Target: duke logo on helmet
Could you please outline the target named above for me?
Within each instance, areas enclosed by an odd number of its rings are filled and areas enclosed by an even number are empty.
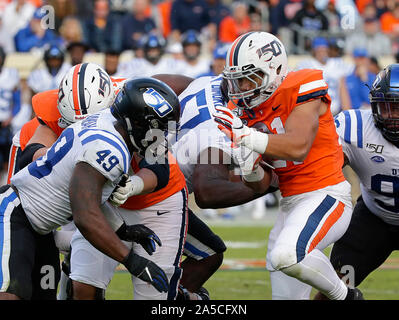
[[[148,88],[143,94],[143,98],[146,104],[152,108],[157,114],[158,116],[163,117],[173,111],[173,109],[169,103],[165,100],[163,96],[154,89],[152,88]]]

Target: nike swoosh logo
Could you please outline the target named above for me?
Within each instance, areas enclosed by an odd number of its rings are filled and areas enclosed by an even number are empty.
[[[248,155],[244,156],[246,155],[242,155],[242,159],[245,161],[251,156],[251,152],[249,152]]]
[[[282,105],[280,103],[278,106],[274,107],[272,107],[272,110],[275,111]]]
[[[159,211],[158,209],[157,214],[158,216],[161,215],[171,212],[169,211]]]

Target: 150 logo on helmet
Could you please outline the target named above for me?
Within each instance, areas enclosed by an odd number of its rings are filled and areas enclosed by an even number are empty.
[[[97,70],[99,74],[100,80],[98,93],[102,95],[104,98],[105,94],[105,88],[108,84],[108,89],[111,90],[111,86],[109,78],[102,70],[98,68]]]
[[[173,109],[171,106],[164,98],[161,94],[152,88],[148,88],[143,94],[143,98],[145,103],[152,108],[156,112],[158,116],[163,117],[173,111]]]
[[[275,57],[281,54],[282,52],[281,48],[281,44],[278,41],[274,40],[273,41],[258,49],[256,52],[257,53],[259,58],[269,52],[271,52],[272,55],[267,60],[267,61],[271,60],[272,57]]]

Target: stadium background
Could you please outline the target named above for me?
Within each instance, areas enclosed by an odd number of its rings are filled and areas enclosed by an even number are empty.
[[[124,67],[137,57],[143,57],[143,39],[154,32],[166,40],[163,50],[164,57],[175,58],[198,66],[202,64],[203,68],[195,74],[189,72],[195,68],[187,64],[187,75],[195,77],[211,72],[211,65],[223,56],[223,51],[218,50],[234,40],[239,35],[251,30],[263,30],[277,34],[287,48],[289,68],[293,70],[303,67],[312,67],[322,69],[338,108],[334,112],[350,108],[368,108],[367,96],[364,92],[364,83],[372,82],[377,71],[391,63],[399,61],[399,0],[279,0],[253,1],[209,0],[89,0],[0,0],[0,45],[7,55],[3,67],[18,70],[19,80],[15,88],[21,93],[18,107],[10,100],[6,108],[14,109],[10,129],[14,135],[24,123],[34,116],[31,104],[31,96],[36,92],[57,88],[60,68],[51,71],[44,59],[44,53],[54,46],[62,52],[64,63],[94,62],[100,64],[113,76],[138,76]],[[264,264],[268,233],[277,213],[279,192],[274,195],[262,198],[243,206],[221,210],[194,210],[220,234],[227,244],[228,248],[223,266],[207,284],[214,299],[270,299],[270,282]],[[381,268],[373,273],[361,286],[366,299],[398,299],[399,257],[394,254]],[[122,270],[116,274],[106,295],[111,299],[131,299],[131,293],[127,273]],[[187,61],[182,45],[188,30],[196,30],[194,42],[200,42],[200,55],[193,60]],[[357,178],[349,168],[344,171],[353,187],[353,201],[359,193]],[[47,78],[40,84],[40,77],[32,77],[32,73],[40,69],[47,70]],[[1,176],[4,183],[7,159],[3,159]],[[0,90],[1,94],[8,79],[0,78]],[[5,150],[12,141],[6,140],[0,147]],[[156,69],[151,69],[147,75],[158,73]],[[1,119],[2,126],[10,125]],[[177,70],[167,70],[171,74]]]

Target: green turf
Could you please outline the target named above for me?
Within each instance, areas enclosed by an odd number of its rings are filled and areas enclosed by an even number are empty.
[[[212,299],[223,300],[266,300],[271,299],[271,290],[269,273],[263,268],[259,266],[257,267],[252,267],[241,270],[218,270],[206,284],[206,288],[210,291]],[[265,259],[267,244],[266,240],[270,231],[270,227],[258,226],[251,227],[237,226],[230,226],[224,227],[216,226],[211,228],[227,242],[245,242],[256,243],[258,247],[254,248],[228,248],[225,254],[225,260],[234,259]],[[391,265],[392,269],[381,268],[373,272],[359,287],[362,291],[366,299],[385,300],[399,299],[399,271],[396,267],[399,263],[399,252],[394,252],[388,260],[387,265]],[[118,299],[123,300],[132,299],[132,287],[129,274],[125,272],[117,272],[112,280],[106,295],[106,299]],[[328,254],[328,248],[325,253]],[[398,262],[394,261],[398,258]]]

